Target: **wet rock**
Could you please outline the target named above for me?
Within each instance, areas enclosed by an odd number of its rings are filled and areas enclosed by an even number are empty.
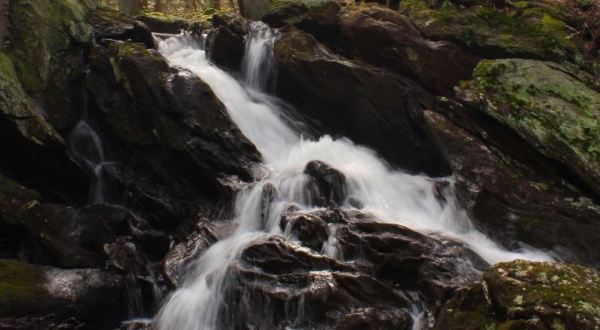
[[[384,157],[395,165],[408,169],[438,175],[449,171],[441,154],[425,136],[421,126],[423,107],[433,101],[429,95],[413,82],[365,64],[351,61],[334,54],[308,34],[295,29],[283,30],[283,36],[276,41],[274,50],[279,70],[279,94],[296,104],[303,114],[322,123],[328,131],[347,136],[356,142],[376,148]]]
[[[273,204],[277,201],[278,197],[278,192],[274,185],[267,183],[263,187],[261,194],[261,218],[263,222],[260,227],[264,229],[267,228],[268,222],[270,218],[271,214],[271,208]]]
[[[309,250],[300,246],[295,246],[280,237],[272,237],[261,243],[250,246],[243,251],[241,259],[269,273],[276,274],[283,274],[304,271],[308,271],[312,269],[322,269],[347,270],[352,268],[335,261],[335,260],[313,253]]]
[[[372,267],[370,272],[379,279],[389,281],[397,287],[408,289],[417,288],[434,301],[442,300],[455,289],[478,278],[480,270],[487,268],[487,263],[465,245],[455,241],[443,238],[437,239],[428,237],[398,225],[372,222],[357,222],[347,227],[339,228],[336,233],[338,240],[338,246],[341,256],[345,260],[367,260]]]
[[[140,203],[154,205],[163,212],[163,219],[155,219],[166,226],[193,216],[204,198],[215,199],[230,188],[223,187],[220,177],[235,175],[245,181],[252,177],[252,167],[260,160],[258,152],[227,116],[226,110],[207,85],[189,71],[169,67],[165,59],[155,52],[147,50],[139,44],[123,43],[113,43],[108,49],[97,47],[92,55],[92,72],[88,80],[88,87],[98,106],[94,114],[99,125],[107,137],[116,162],[122,170],[116,171],[114,176],[119,186],[130,187],[129,193],[146,195],[139,198]],[[117,201],[130,197],[121,195]]]
[[[574,265],[555,263],[540,263],[517,260],[512,262],[495,265],[485,273],[481,282],[461,291],[443,307],[436,324],[436,329],[474,329],[489,328],[574,329],[593,329],[600,326],[600,321],[597,306],[600,306],[600,275],[597,271]]]
[[[238,71],[245,53],[245,44],[244,37],[226,26],[220,26],[210,32],[208,36],[206,45],[208,58],[221,67],[229,70]]]
[[[456,289],[469,285],[479,278],[480,272],[488,265],[463,244],[443,238],[428,237],[398,225],[378,223],[374,216],[365,212],[330,209],[310,211],[291,211],[283,214],[281,225],[297,236],[299,242],[295,243],[278,236],[258,239],[243,250],[239,262],[234,263],[229,269],[225,291],[227,303],[221,311],[220,319],[225,327],[233,327],[245,324],[255,324],[267,328],[283,324],[303,328],[356,328],[362,326],[375,329],[411,328],[412,322],[408,309],[416,295],[432,306],[447,299]],[[336,259],[318,253],[326,242],[338,251]],[[411,292],[410,298],[405,292]]]
[[[190,235],[180,243],[174,246],[165,256],[162,265],[163,272],[172,285],[176,288],[180,282],[181,275],[184,275],[190,262],[199,257],[202,252],[203,252],[218,240],[218,239],[210,225],[206,222],[200,222],[196,231]]]
[[[403,295],[392,290],[383,283],[363,274],[352,272],[352,267],[342,265],[327,257],[317,255],[277,237],[273,237],[249,247],[242,254],[242,263],[232,267],[230,275],[235,279],[232,286],[228,287],[226,293],[231,303],[221,312],[223,323],[227,326],[236,326],[252,323],[266,328],[284,324],[300,327],[332,327],[353,321],[345,318],[349,312],[361,313],[370,306],[377,306],[369,311],[376,329],[381,324],[392,323],[410,326],[411,320],[404,308],[409,304]],[[282,267],[271,267],[277,265]]]
[[[482,111],[513,131],[547,157],[566,167],[600,197],[600,134],[596,128],[600,118],[600,93],[587,84],[586,74],[574,72],[555,64],[536,61],[515,59],[511,60],[481,61],[474,74],[475,79],[463,85],[459,97],[468,102],[477,104],[477,110]]]
[[[42,323],[44,317],[51,315],[44,324],[53,319],[60,320],[59,323],[85,324],[85,328],[96,329],[109,328],[116,325],[119,320],[125,317],[127,300],[120,277],[104,271],[93,269],[64,270],[55,268],[29,265],[12,260],[2,259],[0,265],[0,307],[3,319],[0,323],[11,322],[18,325],[20,317],[22,322],[29,322],[36,324],[35,319]],[[69,323],[71,317],[76,318]]]
[[[597,266],[598,255],[596,246],[600,237],[594,228],[598,226],[600,207],[572,186],[566,185],[563,176],[565,171],[552,165],[533,148],[513,133],[492,122],[475,116],[478,112],[450,103],[446,116],[429,111],[425,115],[431,131],[445,147],[455,173],[455,190],[462,203],[478,226],[489,236],[509,249],[522,248],[522,243],[555,253],[565,260]]]
[[[310,214],[303,212],[291,212],[283,215],[280,224],[282,230],[289,232],[302,242],[302,244],[316,251],[321,251],[325,242],[326,242],[329,236],[329,231],[327,222],[320,218],[318,215]]]
[[[153,37],[149,29],[146,25],[143,20],[135,20],[110,8],[102,7],[91,12],[89,20],[94,30],[94,37],[97,43],[102,43],[104,39],[120,40],[125,41],[130,41],[144,44],[148,48],[155,48]]]
[[[467,53],[454,43],[446,41],[433,41],[425,39],[408,18],[394,11],[376,6],[361,6],[357,9],[352,7],[345,7],[340,14],[339,23],[341,30],[341,37],[351,53],[355,54],[369,63],[382,67],[387,67],[401,74],[407,75],[419,82],[428,90],[439,95],[454,95],[453,89],[460,81],[471,78],[472,71],[478,62],[478,58]]]
[[[232,71],[239,71],[241,66],[242,60],[244,56],[246,47],[246,35],[249,31],[248,22],[245,18],[237,14],[231,13],[222,13],[213,15],[212,22],[214,28],[209,32],[206,43],[207,54],[208,58],[224,69]]]
[[[336,326],[336,329],[367,329],[371,330],[378,329],[400,329],[407,330],[413,328],[413,320],[411,319],[409,314],[404,311],[395,309],[369,308],[359,309],[353,310],[345,315]]]
[[[20,224],[39,240],[57,260],[62,267],[73,268],[103,267],[110,258],[111,254],[110,244],[117,243],[119,236],[122,239],[119,244],[129,247],[134,236],[143,238],[146,225],[142,219],[124,207],[108,205],[90,205],[78,209],[64,206],[49,204],[42,204],[36,201],[31,201],[19,210],[18,219]],[[153,239],[161,239],[160,236]]]
[[[40,317],[24,317],[13,319],[8,319],[0,318],[0,329],[5,330],[17,330],[40,329],[80,329],[85,327],[85,324],[71,317],[64,319],[58,318],[52,315]]]
[[[313,198],[316,199],[312,202],[317,206],[340,205],[344,202],[347,194],[347,191],[345,175],[341,172],[320,161],[311,161],[305,166],[304,173],[307,174],[312,180],[314,187]]]

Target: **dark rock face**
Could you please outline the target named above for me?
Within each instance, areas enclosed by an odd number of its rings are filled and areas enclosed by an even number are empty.
[[[513,135],[509,130],[497,126],[489,118],[470,115],[470,110],[457,104],[447,104],[446,116],[429,111],[425,116],[432,132],[445,147],[450,159],[457,182],[455,187],[460,198],[479,226],[492,238],[509,248],[517,248],[521,242],[543,249],[551,250],[565,260],[597,266],[598,257],[596,245],[600,237],[594,229],[598,224],[600,209],[594,201],[571,186],[565,186],[563,176],[565,172],[557,169],[526,142]]]
[[[478,329],[485,328],[532,329],[593,329],[600,326],[597,307],[600,306],[600,276],[597,271],[570,264],[537,263],[517,260],[509,263],[501,263],[488,270],[483,276],[483,281],[461,291],[442,308],[442,312],[436,325],[436,329]]]
[[[528,60],[511,59],[507,60],[483,61],[476,67],[473,81],[462,84],[458,97],[462,100],[472,105],[474,109],[481,111],[509,129],[546,157],[560,164],[598,196],[600,196],[600,154],[598,147],[600,143],[600,132],[595,129],[600,119],[600,92],[594,88],[594,77],[582,72],[573,70],[548,62]]]
[[[243,179],[250,179],[253,164],[259,161],[258,153],[252,144],[246,140],[227,116],[224,106],[216,99],[210,88],[191,72],[169,68],[163,57],[136,44],[117,43],[110,46],[110,49],[96,48],[92,56],[92,71],[88,80],[88,87],[98,107],[97,121],[109,139],[119,165],[125,168],[145,168],[135,173],[116,169],[113,176],[119,186],[126,186],[123,199],[131,195],[135,200],[139,196],[141,204],[150,203],[163,211],[159,213],[170,217],[156,220],[166,225],[174,218],[181,218],[180,212],[184,212],[184,216],[194,216],[185,209],[193,198],[219,196],[225,189],[217,179],[218,175],[236,175]],[[165,198],[156,195],[154,182],[168,191]]]
[[[461,267],[467,263],[469,269],[484,269],[487,265],[468,249],[458,243],[433,239],[398,225],[377,223],[372,215],[358,211],[343,211],[334,209],[314,212],[293,211],[282,215],[282,222],[300,241],[300,245],[276,236],[257,241],[243,251],[240,262],[233,265],[230,271],[229,286],[226,290],[228,305],[222,309],[223,327],[234,327],[246,324],[259,324],[262,328],[285,324],[305,328],[323,327],[336,328],[356,327],[366,325],[368,329],[410,329],[412,321],[408,311],[412,298],[402,293],[402,289],[417,290],[432,303],[442,300],[456,288],[477,278],[477,272],[467,273]],[[325,248],[331,234],[338,242],[332,247],[337,255],[336,259],[315,252]]]
[[[223,68],[236,71],[240,69],[241,62],[245,52],[245,43],[242,35],[236,33],[226,26],[221,26],[210,32],[207,41],[207,56],[218,65]]]
[[[349,50],[364,60],[375,65],[389,68],[401,74],[407,75],[421,83],[423,87],[438,95],[454,95],[453,89],[459,81],[469,79],[475,66],[479,59],[465,52],[454,43],[446,41],[433,41],[425,39],[408,18],[393,11],[376,6],[368,6],[358,9],[346,9],[340,13],[339,22],[342,37]]]
[[[298,30],[291,29],[284,32],[283,36],[275,43],[275,55],[278,62],[280,79],[280,92],[290,99],[296,100],[297,105],[305,115],[319,121],[331,131],[350,137],[356,142],[376,148],[384,157],[394,164],[410,170],[421,171],[437,175],[448,174],[448,169],[442,156],[426,137],[420,126],[423,108],[432,104],[433,99],[412,81],[364,64],[349,61],[334,54],[310,35]],[[300,91],[302,96],[294,95]]]
[[[245,53],[245,36],[248,32],[248,21],[244,18],[238,15],[232,14],[221,14],[219,15],[214,15],[212,20],[214,28],[209,34],[206,41],[207,56],[216,64],[225,69],[233,71],[239,71],[241,63]]]
[[[345,199],[347,194],[345,175],[341,172],[320,161],[311,161],[306,166],[304,172],[306,174],[312,179],[312,187],[308,189],[313,192],[314,199],[313,204],[318,206],[341,205]]]
[[[93,36],[93,30],[86,18],[93,6],[84,1],[71,2],[67,1],[40,0],[42,1],[19,1],[11,2],[9,17],[11,21],[10,40],[12,44],[11,51],[16,61],[17,73],[23,85],[24,90],[36,100],[45,113],[47,121],[58,131],[64,131],[74,124],[78,117],[79,98],[82,74],[85,67],[84,58],[85,48],[81,46],[90,42]]]

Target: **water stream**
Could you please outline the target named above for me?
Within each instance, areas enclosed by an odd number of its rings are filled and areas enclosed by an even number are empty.
[[[82,104],[83,107],[82,116],[70,133],[69,138],[69,143],[71,151],[76,159],[78,161],[90,171],[92,179],[88,200],[91,204],[100,204],[105,202],[105,185],[103,175],[104,166],[110,164],[106,159],[103,143],[100,137],[91,125],[88,118],[87,101],[87,92],[82,88],[82,94],[83,99]]]
[[[373,150],[357,145],[347,139],[334,139],[327,135],[314,140],[303,139],[302,133],[287,123],[285,114],[272,97],[264,93],[273,70],[272,45],[278,34],[261,23],[253,23],[248,38],[247,52],[243,64],[244,80],[240,81],[211,63],[206,57],[204,50],[188,40],[184,34],[159,41],[159,51],[169,60],[170,64],[188,69],[202,78],[225,105],[230,116],[247,138],[255,144],[261,154],[268,173],[249,189],[239,192],[235,202],[235,221],[238,226],[232,235],[218,242],[201,255],[186,275],[184,284],[169,297],[155,319],[160,330],[218,329],[218,314],[223,302],[222,291],[226,284],[228,267],[249,243],[273,235],[284,235],[279,226],[280,216],[286,206],[293,204],[303,210],[315,209],[305,188],[308,178],[303,171],[309,161],[320,160],[343,172],[347,180],[348,197],[341,207],[351,210],[350,199],[359,200],[364,206],[363,210],[373,213],[382,221],[400,224],[423,233],[433,233],[462,241],[489,263],[518,259],[549,260],[549,256],[542,252],[533,250],[508,251],[500,247],[473,226],[466,214],[458,205],[449,189],[446,203],[440,203],[435,192],[436,183],[447,182],[452,188],[452,178],[432,178],[422,175],[411,175],[391,169]],[[271,204],[265,220],[261,211],[262,188],[271,183],[279,192],[278,200]],[[335,230],[321,253],[335,257]]]

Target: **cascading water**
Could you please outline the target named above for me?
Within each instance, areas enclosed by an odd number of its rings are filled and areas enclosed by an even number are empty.
[[[82,94],[84,99],[83,102],[83,113],[81,118],[70,133],[69,140],[71,150],[77,160],[89,170],[92,175],[92,181],[88,200],[91,203],[97,204],[105,202],[105,191],[103,175],[104,166],[110,164],[106,159],[102,142],[99,136],[89,123],[87,109],[87,95],[84,90]]]
[[[156,318],[156,323],[161,330],[171,329],[186,330],[219,328],[218,312],[224,303],[223,291],[227,283],[228,268],[249,243],[274,235],[281,235],[291,240],[279,227],[279,220],[284,208],[292,204],[303,210],[314,209],[305,186],[309,179],[303,172],[307,162],[320,160],[343,172],[346,176],[348,196],[341,208],[352,208],[350,200],[360,200],[364,210],[373,214],[382,221],[400,224],[423,233],[433,233],[462,241],[489,263],[516,259],[549,260],[549,256],[541,252],[532,250],[513,252],[502,249],[472,225],[465,212],[459,208],[449,188],[445,203],[440,203],[435,193],[438,183],[453,183],[451,178],[435,179],[419,175],[411,175],[392,170],[370,149],[355,145],[348,139],[334,139],[329,136],[324,136],[314,141],[303,139],[301,133],[286,123],[285,115],[269,95],[262,93],[272,71],[272,45],[277,34],[261,23],[253,23],[248,38],[247,52],[244,61],[245,82],[240,82],[211,63],[206,57],[203,49],[191,47],[184,34],[159,41],[159,51],[174,65],[188,69],[200,76],[211,88],[225,105],[230,116],[242,131],[256,146],[261,153],[268,172],[259,182],[238,194],[235,204],[236,230],[228,237],[211,246],[196,262],[185,277],[185,282],[165,303]],[[270,204],[268,212],[261,212],[261,199],[263,188],[268,184],[273,185],[279,193],[277,200]],[[335,229],[323,248],[322,253],[331,257],[336,257]],[[415,318],[422,311],[414,309]],[[416,327],[421,323],[415,320]]]

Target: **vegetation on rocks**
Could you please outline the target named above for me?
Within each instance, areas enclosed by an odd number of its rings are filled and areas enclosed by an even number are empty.
[[[588,84],[594,79],[583,72],[570,71],[566,68],[547,62],[511,59],[507,60],[482,61],[475,70],[473,82],[463,84],[461,94],[469,101],[481,102],[480,109],[514,131],[547,156],[563,164],[572,171],[593,190],[600,194],[600,150],[600,93]]]
[[[279,220],[276,230],[238,248],[239,258],[223,267],[227,281],[219,286],[227,305],[218,311],[221,327],[316,327],[408,329],[415,325],[414,308],[423,309],[423,322],[438,329],[600,329],[600,187],[600,3],[586,0],[403,0],[343,2],[334,0],[132,1],[98,1],[90,0],[13,0],[0,2],[0,166],[0,328],[115,328],[122,320],[155,315],[158,303],[175,286],[186,285],[185,272],[202,253],[245,225],[229,221],[238,192],[255,192],[250,217],[260,212],[259,230]],[[354,185],[372,184],[316,158],[297,166],[300,191],[284,191],[260,180],[271,170],[261,166],[261,154],[236,123],[206,76],[172,65],[157,49],[159,40],[186,29],[191,52],[202,46],[211,69],[231,71],[231,87],[246,74],[243,61],[252,38],[273,35],[253,51],[265,53],[277,75],[260,77],[280,99],[262,94],[242,83],[244,103],[265,110],[276,107],[304,139],[332,134],[317,143],[344,144],[376,160],[377,170],[396,176],[416,178],[406,184],[419,193],[403,198],[426,199],[432,210],[444,210],[440,232],[418,232],[380,218],[350,192]],[[443,231],[451,221],[488,238],[503,249],[518,253],[525,251],[562,262],[511,261],[489,266],[476,249]],[[258,18],[279,29],[275,32],[253,30]],[[344,136],[377,151],[381,160],[371,151],[336,138]],[[101,183],[103,203],[87,197]],[[283,205],[287,194],[302,195],[301,202]],[[269,218],[276,202],[277,217]],[[372,173],[369,167],[352,170]]]
[[[583,10],[567,1],[520,1],[512,3],[505,2],[495,5],[482,1],[471,2],[466,8],[458,1],[444,1],[440,6],[431,6],[426,0],[406,0],[399,3],[399,11],[408,15],[421,31],[432,39],[455,40],[481,54],[495,58],[510,56],[551,59],[559,62],[572,61],[592,71],[598,64],[598,57],[589,52],[597,52],[596,37],[598,27],[595,18],[597,14],[594,9]]]
[[[578,266],[558,263],[539,263],[517,260],[512,262],[497,264],[484,273],[482,281],[462,290],[443,307],[436,326],[437,329],[593,329],[600,327],[600,275],[597,271]]]

